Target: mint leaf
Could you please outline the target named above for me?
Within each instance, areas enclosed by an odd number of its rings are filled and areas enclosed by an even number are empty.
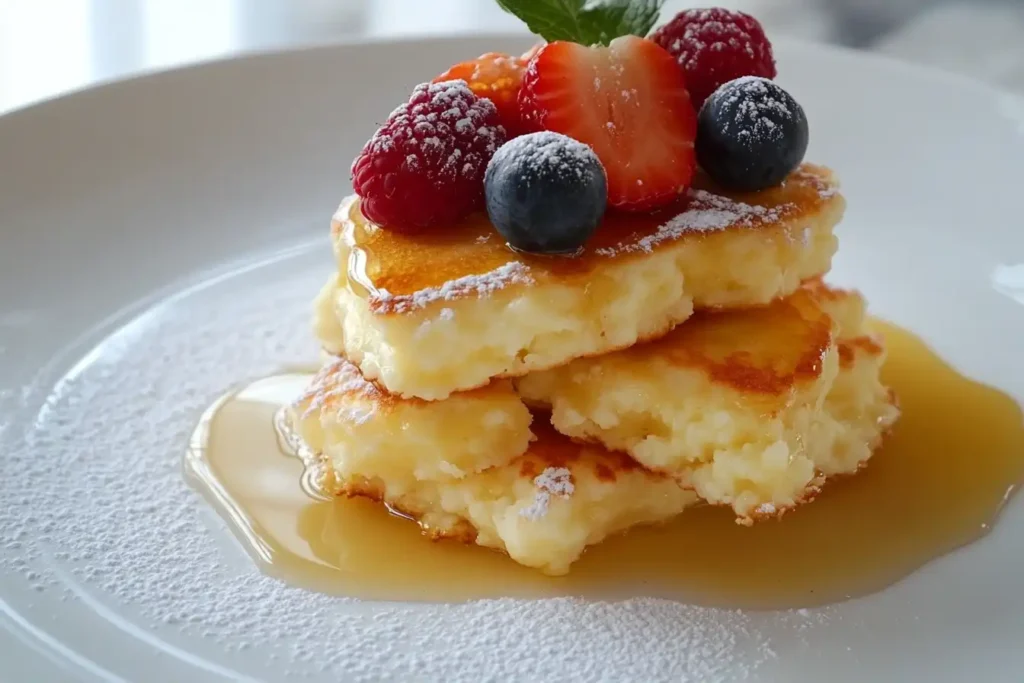
[[[496,0],[501,8],[523,20],[531,31],[549,41],[566,40],[587,45],[601,44],[606,45],[615,38],[624,35],[646,36],[656,22],[664,0]]]

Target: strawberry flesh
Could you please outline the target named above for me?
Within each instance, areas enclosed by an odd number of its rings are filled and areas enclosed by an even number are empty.
[[[694,144],[697,117],[687,91],[685,77],[673,56],[652,41],[633,36],[623,36],[612,41],[608,47],[589,47],[561,40],[545,45],[529,63],[520,94],[520,109],[531,126],[565,134],[591,146],[606,169],[609,205],[626,210],[645,211],[669,204],[685,192],[691,183],[695,167]]]

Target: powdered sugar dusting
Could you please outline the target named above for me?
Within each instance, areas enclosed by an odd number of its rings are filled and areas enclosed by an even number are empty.
[[[322,367],[312,379],[307,390],[296,402],[296,406],[306,405],[302,415],[304,418],[320,412],[337,403],[340,417],[361,424],[374,417],[374,401],[383,397],[383,392],[374,384],[365,379],[358,368],[346,359],[338,359]],[[344,401],[337,401],[345,397],[366,399],[359,402]]]
[[[686,11],[688,22],[682,37],[676,39],[671,45],[673,54],[679,55],[679,60],[687,69],[694,70],[700,66],[699,59],[704,52],[718,52],[739,48],[752,58],[755,54],[750,35],[734,22],[720,20],[720,15],[738,15],[738,12],[720,8],[694,8]]]
[[[575,491],[571,473],[566,467],[548,467],[540,474],[534,478],[533,483],[537,490],[534,500],[531,505],[521,510],[520,515],[531,520],[539,519],[546,515],[553,496],[568,499]]]
[[[416,172],[425,167],[436,170],[438,183],[454,177],[473,178],[480,176],[490,158],[506,138],[504,128],[494,124],[496,110],[491,100],[475,97],[464,80],[453,80],[439,83],[425,83],[416,86],[408,102],[401,104],[392,111],[387,120],[367,143],[361,156],[389,155],[398,152],[405,170]],[[454,145],[455,136],[460,136],[465,144],[465,151]]]
[[[723,230],[731,227],[752,228],[778,221],[789,206],[768,207],[743,203],[703,190],[691,189],[688,193],[687,209],[662,225],[654,232],[634,240],[622,242],[615,246],[596,249],[597,253],[606,256],[639,252],[652,252],[655,246],[663,242],[675,240],[689,233],[703,233]]]
[[[646,598],[610,601],[501,599],[458,604],[367,603],[295,589],[258,572],[204,502],[188,488],[181,475],[181,454],[199,415],[219,394],[250,379],[317,361],[317,347],[308,332],[309,299],[326,278],[319,244],[313,250],[225,279],[149,309],[93,349],[84,349],[33,378],[30,384],[0,394],[0,553],[6,597],[32,596],[13,606],[42,628],[51,629],[53,614],[111,640],[98,665],[122,666],[117,647],[129,649],[136,662],[159,667],[161,680],[194,680],[200,667],[219,679],[308,681],[435,680],[468,683],[484,680],[560,680],[570,671],[579,680],[671,680],[680,683],[721,683],[745,679],[777,655],[800,659],[808,648],[789,644],[808,619],[776,613],[743,613]],[[98,608],[151,641],[144,645],[114,629]],[[163,643],[189,655],[191,663],[170,654],[156,654]],[[826,647],[811,626],[806,632],[811,648]],[[89,358],[69,375],[61,375],[79,354]],[[8,329],[5,343],[24,343],[19,331]]]
[[[798,108],[794,109],[782,96],[782,92],[768,79],[755,76],[745,76],[724,84],[715,96],[721,99],[721,110],[734,112],[733,117],[723,121],[723,131],[728,133],[733,126],[737,127],[736,137],[750,147],[765,142],[776,142],[782,139],[786,133],[778,122],[801,119],[804,113]]]
[[[688,88],[698,108],[715,88],[737,76],[754,73],[774,77],[775,69],[771,47],[760,25],[753,17],[738,11],[718,7],[685,9],[652,34],[652,39],[670,52],[688,74]]]
[[[594,151],[587,145],[564,135],[548,131],[541,131],[517,137],[502,146],[494,156],[488,166],[488,177],[496,173],[515,173],[529,183],[530,179],[551,176],[582,182],[586,182],[595,169],[603,169]],[[513,158],[515,163],[509,163]]]
[[[527,265],[517,261],[512,261],[486,273],[466,276],[446,282],[437,287],[421,289],[410,294],[394,295],[384,289],[379,289],[371,293],[369,298],[371,309],[377,313],[407,313],[422,309],[438,301],[451,301],[471,297],[486,297],[511,285],[518,284],[528,285],[533,284],[534,280]]]

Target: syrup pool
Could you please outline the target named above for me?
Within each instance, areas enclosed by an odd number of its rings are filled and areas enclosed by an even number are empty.
[[[420,535],[417,525],[369,501],[330,498],[317,493],[314,475],[281,437],[276,415],[305,388],[309,373],[285,373],[255,382],[221,399],[207,411],[195,432],[184,462],[189,480],[217,508],[262,570],[289,583],[323,592],[366,599],[452,602],[483,598],[569,595],[605,599],[651,595],[704,605],[761,609],[813,607],[879,591],[934,559],[987,534],[1016,485],[1024,479],[1024,417],[1014,399],[960,375],[911,333],[879,322],[890,353],[882,377],[898,396],[903,416],[864,472],[828,484],[817,500],[776,521],[742,528],[726,509],[694,508],[667,525],[633,530],[589,549],[565,577],[546,577],[490,550],[447,541],[431,542]]]

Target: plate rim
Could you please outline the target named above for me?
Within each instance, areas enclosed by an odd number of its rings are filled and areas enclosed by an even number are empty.
[[[475,43],[482,40],[508,41],[525,39],[529,34],[521,32],[495,32],[478,34],[444,34],[417,36],[378,37],[372,36],[357,39],[306,44],[301,46],[249,51],[232,55],[219,56],[164,68],[147,69],[58,93],[0,113],[0,131],[10,118],[35,115],[37,108],[59,105],[66,100],[86,96],[100,96],[109,88],[131,87],[136,81],[148,81],[172,75],[245,61],[271,60],[297,54],[328,53],[336,49],[363,46],[435,44],[457,42]],[[781,39],[776,43],[786,52],[803,53],[804,57],[815,54],[826,53],[854,66],[865,63],[916,80],[924,79],[938,87],[964,88],[989,97],[1008,98],[1024,103],[1022,95],[970,77],[876,53],[802,40]],[[51,650],[52,644],[44,640],[38,644],[47,650],[39,656],[52,656],[55,652],[72,664],[83,657],[72,650],[73,658],[65,654],[63,646]],[[0,630],[7,629],[4,617],[19,616],[8,611],[6,602],[0,594]],[[32,644],[27,643],[18,654],[28,656],[38,636],[27,629],[24,634],[34,640]],[[148,302],[149,296],[139,300],[140,305]],[[8,629],[17,637],[23,632]],[[100,325],[105,321],[97,320],[95,325]]]
[[[136,81],[159,78],[192,70],[223,66],[236,62],[279,58],[291,55],[325,52],[340,48],[387,45],[410,45],[426,43],[523,40],[535,35],[524,31],[488,31],[480,33],[428,33],[419,35],[377,36],[358,36],[312,41],[298,45],[250,49],[244,49],[235,53],[201,58],[174,65],[145,67],[133,72],[100,79],[88,84],[73,87],[0,111],[0,126],[9,117],[28,115],[35,109],[56,104],[67,99],[88,95],[111,88],[123,87]],[[900,71],[909,76],[947,82],[958,87],[963,87],[991,97],[1008,97],[1024,103],[1024,94],[964,74],[870,50],[791,37],[782,36],[772,41],[775,48],[782,51],[816,51],[828,53],[849,62],[865,62],[881,68]]]

